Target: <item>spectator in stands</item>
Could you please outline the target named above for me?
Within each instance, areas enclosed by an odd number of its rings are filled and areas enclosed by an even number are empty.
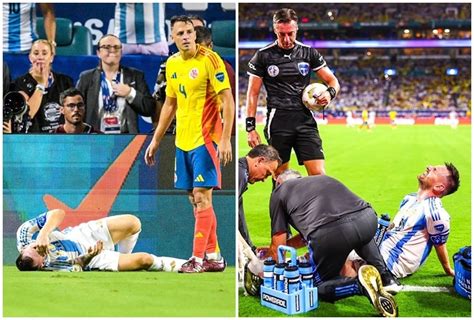
[[[138,115],[149,117],[154,115],[155,109],[155,102],[150,93],[144,77],[144,73],[137,69],[120,65],[122,54],[122,45],[118,37],[108,34],[102,37],[98,43],[97,55],[99,59],[99,64],[97,68],[84,71],[80,75],[77,87],[83,94],[86,106],[86,122],[106,134],[129,133],[138,134]]]
[[[205,27],[206,25],[204,20],[201,16],[197,15],[189,15],[189,17],[191,20],[194,26],[195,27],[200,26]]]
[[[38,37],[36,33],[36,3],[3,3],[3,51],[10,53],[27,53],[31,48],[33,43]],[[47,39],[51,44],[53,48],[53,52],[55,52],[56,42],[55,44],[56,26],[56,20],[53,5],[49,3],[39,3],[38,5],[44,18],[44,28]]]
[[[64,91],[60,94],[60,101],[61,105],[60,112],[64,115],[65,124],[60,126],[56,128],[55,133],[74,133],[78,134],[83,133],[100,133],[90,125],[84,122],[83,121],[85,114],[85,107],[84,99],[81,92],[77,89],[73,87],[68,89]]]
[[[114,34],[119,38],[122,43],[122,54],[148,54],[167,56],[169,51],[165,31],[165,3],[117,3],[115,7],[115,19]]]
[[[31,67],[28,73],[17,78],[14,82],[13,90],[23,92],[28,97],[27,102],[29,106],[29,115],[32,120],[32,125],[30,132],[52,133],[63,121],[60,112],[59,97],[60,93],[73,85],[73,80],[69,76],[52,71],[52,63],[54,58],[53,45],[46,40],[41,39],[35,41],[32,46],[29,56]]]

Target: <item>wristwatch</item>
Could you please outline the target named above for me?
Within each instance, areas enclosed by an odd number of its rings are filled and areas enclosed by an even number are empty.
[[[36,89],[42,92],[43,93],[45,93],[46,89],[44,85],[40,84],[37,84],[36,87]]]

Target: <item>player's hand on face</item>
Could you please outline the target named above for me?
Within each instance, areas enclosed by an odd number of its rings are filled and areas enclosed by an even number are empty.
[[[255,148],[254,147],[261,144],[261,140],[259,135],[257,131],[255,130],[248,132],[248,144],[251,148]]]
[[[218,146],[218,152],[220,161],[222,162],[224,166],[228,163],[232,161],[232,150],[230,141],[226,140],[221,140]]]
[[[158,149],[158,143],[156,143],[153,139],[152,141],[146,149],[144,158],[145,162],[148,166],[153,166],[155,163],[155,155]]]
[[[317,104],[326,106],[331,100],[330,92],[326,91],[324,92],[318,96],[315,97],[316,99]]]
[[[126,84],[112,82],[112,87],[113,91],[116,96],[125,97],[126,97],[130,94],[131,90],[131,87]]]

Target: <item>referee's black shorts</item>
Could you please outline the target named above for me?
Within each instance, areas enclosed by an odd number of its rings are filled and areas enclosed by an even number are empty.
[[[278,151],[283,163],[289,162],[292,148],[295,151],[299,164],[302,165],[304,161],[321,159],[325,159],[322,146],[322,141],[319,135],[317,124],[312,114],[307,108],[300,110],[286,110],[268,109],[267,116],[267,122],[264,131],[267,142],[271,145]]]

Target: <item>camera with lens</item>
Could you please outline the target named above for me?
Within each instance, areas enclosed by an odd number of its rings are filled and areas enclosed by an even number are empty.
[[[29,128],[31,125],[31,120],[28,113],[29,109],[28,105],[24,96],[20,93],[16,91],[10,91],[4,96],[3,111],[3,121],[6,122],[11,120],[12,126],[12,133],[27,133]]]

